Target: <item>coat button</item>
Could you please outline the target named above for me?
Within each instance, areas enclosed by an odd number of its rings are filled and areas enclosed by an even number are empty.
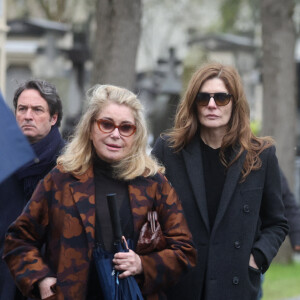
[[[245,213],[249,213],[250,211],[250,210],[248,205],[244,205],[243,208],[243,210]]]
[[[239,249],[241,246],[239,241],[235,241],[234,243],[234,247],[237,249]]]
[[[234,276],[232,281],[234,285],[240,284],[239,283],[239,278],[235,276],[235,278]]]

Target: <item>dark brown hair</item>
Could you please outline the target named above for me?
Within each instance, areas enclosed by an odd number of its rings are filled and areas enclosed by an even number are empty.
[[[225,65],[218,63],[208,63],[200,68],[195,72],[190,80],[184,96],[178,106],[175,118],[174,127],[167,133],[172,147],[177,151],[179,151],[191,142],[198,130],[201,131],[201,126],[198,120],[196,111],[195,100],[197,94],[205,82],[210,79],[217,78],[221,79],[224,83],[229,93],[233,95],[232,102],[232,112],[228,126],[228,130],[223,138],[221,146],[220,157],[223,164],[228,167],[234,163],[246,149],[247,153],[242,173],[243,173],[243,181],[251,171],[261,168],[261,162],[259,155],[263,150],[269,147],[274,143],[272,138],[268,137],[260,138],[256,137],[252,132],[250,126],[250,112],[248,103],[244,91],[241,79],[237,71],[234,67]],[[230,147],[238,151],[232,161],[226,161],[224,151]]]

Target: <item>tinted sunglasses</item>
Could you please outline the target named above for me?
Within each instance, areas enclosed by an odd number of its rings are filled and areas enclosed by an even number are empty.
[[[227,93],[210,93],[198,92],[195,99],[196,103],[197,103],[201,106],[206,106],[208,105],[211,98],[211,96],[214,100],[217,106],[224,106],[228,104],[232,98],[233,97],[231,94]]]
[[[136,130],[136,126],[133,124],[124,122],[119,125],[116,125],[112,120],[104,119],[97,119],[99,120],[95,120],[95,121],[97,124],[100,131],[104,133],[110,133],[114,131],[116,127],[117,128],[118,128],[119,133],[121,136],[128,137],[134,134]]]

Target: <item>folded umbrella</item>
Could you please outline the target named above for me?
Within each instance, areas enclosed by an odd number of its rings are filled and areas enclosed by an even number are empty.
[[[102,290],[103,296],[105,300],[143,300],[142,294],[136,281],[133,276],[126,277],[128,278],[118,279],[119,271],[115,270],[112,260],[114,256],[114,253],[110,253],[106,251],[99,245],[95,247],[95,248],[93,253],[100,283]],[[110,213],[113,229],[116,252],[128,252],[129,250],[127,243],[124,237],[122,237],[122,233],[119,214],[117,209],[116,198],[115,199],[116,194],[108,194],[107,199]]]
[[[32,148],[20,129],[12,112],[6,104],[0,92],[0,159],[0,183],[4,181],[8,177],[24,165],[35,158],[35,154]]]

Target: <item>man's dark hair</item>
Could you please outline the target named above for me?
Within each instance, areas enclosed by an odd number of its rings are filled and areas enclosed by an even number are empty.
[[[51,117],[55,114],[57,113],[58,116],[56,124],[58,128],[60,126],[63,113],[62,112],[62,103],[60,98],[54,85],[46,81],[42,80],[28,80],[20,85],[16,91],[15,90],[13,102],[16,111],[17,107],[18,99],[21,93],[25,90],[32,89],[36,90],[40,93],[41,97],[45,99],[47,103],[49,108],[49,112]]]

